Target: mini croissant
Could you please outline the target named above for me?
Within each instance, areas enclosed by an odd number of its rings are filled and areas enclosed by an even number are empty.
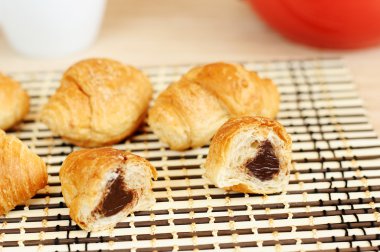
[[[147,77],[140,71],[133,67],[124,65],[116,61],[108,59],[89,59],[78,62],[67,70],[64,74],[61,81],[61,85],[42,110],[40,118],[52,131],[72,143],[84,147],[94,147],[108,145],[116,143],[133,133],[144,119],[152,93],[152,87]]]
[[[23,90],[20,84],[14,80],[0,73],[0,129],[6,130],[10,128],[19,122],[25,117],[29,110],[29,97],[25,90]]]
[[[45,164],[41,158],[29,150],[20,140],[13,136],[6,135],[4,131],[0,130],[0,215],[5,214],[11,210],[17,205],[25,203],[26,201],[34,196],[38,190],[44,188],[47,183],[47,169]]]
[[[169,144],[170,148],[177,150],[182,150],[191,147],[198,147],[207,144],[219,127],[230,118],[248,115],[253,116],[257,115],[266,117],[273,118],[277,115],[279,108],[279,103],[280,97],[276,87],[271,80],[260,78],[255,72],[251,72],[239,65],[224,63],[216,63],[193,68],[178,81],[172,84],[164,91],[158,97],[154,105],[149,112],[148,122],[155,134],[164,142]]]
[[[133,211],[140,210],[148,210],[155,201],[152,191],[152,184],[151,177],[156,178],[156,169],[145,159],[127,152],[107,147],[104,148],[90,149],[76,151],[70,154],[63,163],[60,172],[60,178],[62,186],[62,191],[66,204],[70,209],[70,216],[81,228],[88,231],[103,230],[114,226],[120,221]]]
[[[209,152],[205,163],[206,175],[217,187],[223,188],[234,191],[248,193],[269,194],[284,191],[288,183],[291,166],[291,151],[292,141],[290,136],[282,125],[276,121],[262,117],[243,117],[229,119],[216,133],[211,142]]]

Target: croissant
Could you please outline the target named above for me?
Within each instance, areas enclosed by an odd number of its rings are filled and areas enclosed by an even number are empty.
[[[228,121],[217,131],[210,144],[209,152],[204,166],[206,170],[205,176],[218,187],[234,191],[248,193],[269,194],[284,191],[288,183],[291,166],[291,150],[292,142],[291,138],[280,123],[270,119],[262,117],[243,117],[239,118],[233,118]]]
[[[146,210],[155,202],[152,191],[152,186],[151,177],[156,178],[156,170],[148,161],[140,157],[124,151],[118,150],[108,147],[103,148],[82,150],[71,153],[64,162],[60,170],[60,179],[62,187],[62,193],[67,206],[70,208],[70,216],[81,228],[88,231],[103,230],[114,226],[120,221],[133,211]]]
[[[146,76],[141,72],[133,67],[124,65],[116,61],[108,59],[88,59],[77,63],[68,69],[64,74],[61,81],[61,85],[41,111],[40,118],[53,132],[61,136],[68,141],[79,146],[86,147],[94,147],[108,145],[116,143],[133,133],[144,119],[152,94],[152,87]]]
[[[10,128],[20,122],[26,115],[29,111],[29,97],[25,90],[23,90],[20,84],[14,80],[0,73],[0,129],[6,130]]]
[[[224,63],[214,63],[211,64],[193,68],[178,81],[172,84],[164,91],[159,95],[154,105],[150,110],[148,116],[148,122],[153,131],[159,138],[163,142],[167,143],[171,149],[180,150],[186,149],[190,147],[198,147],[207,144],[219,127],[230,118],[248,115],[254,116],[257,115],[273,118],[277,115],[279,108],[279,102],[280,98],[276,86],[268,79],[262,79],[254,72],[248,71],[239,65]]]
[[[0,209],[0,215],[5,214],[14,208],[16,205],[23,204],[35,195],[38,190],[44,188],[47,183],[47,169],[45,164],[42,159],[28,149],[20,140],[13,136],[6,135],[4,131],[0,130]]]

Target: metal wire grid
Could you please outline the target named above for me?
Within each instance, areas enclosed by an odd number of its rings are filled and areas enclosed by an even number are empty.
[[[157,168],[159,177],[154,184],[154,195],[157,202],[151,211],[136,212],[111,230],[88,233],[81,230],[70,218],[62,197],[58,175],[60,166],[67,155],[77,148],[55,136],[42,124],[35,121],[38,111],[59,85],[60,72],[21,73],[13,74],[14,78],[20,81],[32,97],[30,114],[20,126],[10,133],[20,138],[46,161],[49,172],[49,184],[24,206],[19,206],[8,214],[0,218],[0,251],[19,251],[23,249],[30,251],[97,251],[101,250],[146,251],[211,251],[215,250],[234,251],[352,251],[380,251],[380,142],[369,123],[348,71],[339,59],[312,59],[245,63],[248,69],[259,71],[260,75],[272,78],[277,84],[282,94],[281,111],[278,118],[293,138],[293,158],[296,163],[292,171],[287,193],[267,196],[232,193],[216,188],[204,178],[201,165],[205,160],[208,150],[208,146],[183,152],[172,151],[159,142],[145,123],[135,135],[125,142],[114,146],[119,149],[129,150],[148,159]],[[190,66],[162,66],[143,69],[149,76],[155,87],[155,98],[170,82],[179,78]]]

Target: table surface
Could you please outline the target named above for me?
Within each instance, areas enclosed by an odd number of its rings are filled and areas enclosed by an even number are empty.
[[[87,50],[58,59],[36,59],[26,58],[17,54],[11,49],[0,30],[0,71],[5,72],[17,72],[43,70],[63,70],[73,63],[81,59],[91,57],[110,57],[137,66],[162,65],[220,61],[244,61],[265,60],[312,57],[342,57],[344,61],[351,70],[360,95],[369,113],[369,117],[377,132],[380,133],[380,114],[377,110],[380,90],[379,76],[380,56],[380,46],[362,50],[353,50],[337,51],[313,48],[290,42],[279,35],[264,24],[253,14],[244,1],[237,0],[109,0],[102,28],[96,42]]]

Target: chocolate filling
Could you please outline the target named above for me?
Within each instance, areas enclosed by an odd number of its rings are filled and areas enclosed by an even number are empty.
[[[270,141],[266,140],[267,141],[262,142],[258,148],[258,151],[256,155],[253,159],[249,159],[246,163],[245,166],[249,171],[251,175],[261,180],[262,181],[271,180],[275,174],[279,174],[279,161],[275,154],[274,149]]]
[[[97,208],[96,212],[106,217],[114,215],[120,212],[127,205],[133,201],[134,197],[134,190],[126,190],[124,184],[124,180],[122,175],[118,170],[118,176],[107,184],[107,190],[104,197],[102,201]]]

